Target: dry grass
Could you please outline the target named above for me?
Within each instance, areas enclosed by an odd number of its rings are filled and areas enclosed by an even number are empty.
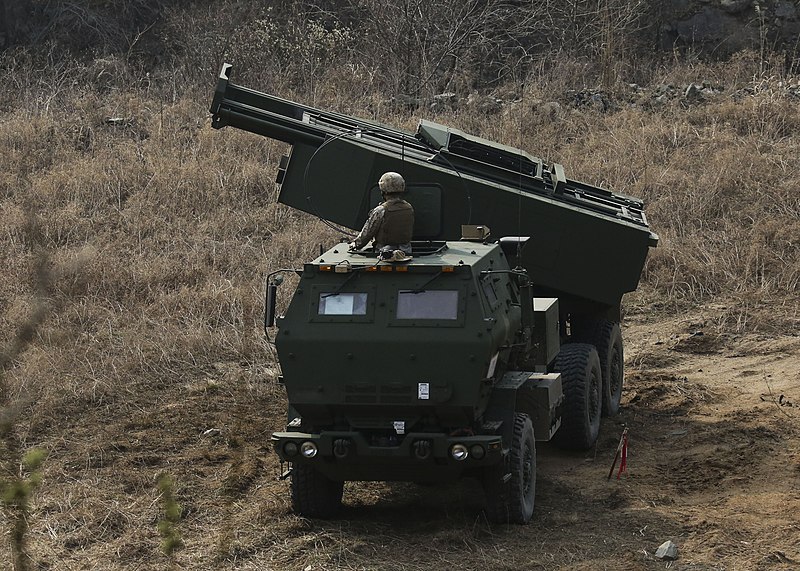
[[[391,508],[368,521],[317,525],[287,515],[284,489],[266,481],[276,467],[266,444],[268,433],[282,424],[283,396],[274,382],[275,364],[261,331],[263,275],[272,268],[295,266],[338,237],[313,218],[275,204],[274,175],[282,145],[232,130],[212,131],[207,114],[214,77],[200,88],[163,77],[137,78],[119,60],[50,68],[39,77],[23,58],[4,66],[17,91],[2,93],[0,173],[0,344],[8,344],[36,306],[35,245],[28,237],[26,212],[34,212],[53,275],[48,302],[51,311],[25,353],[7,370],[8,405],[24,394],[31,400],[15,428],[22,449],[43,446],[50,454],[32,522],[35,559],[54,568],[117,568],[119,560],[142,570],[166,566],[158,551],[159,498],[154,476],[166,470],[175,478],[177,498],[184,508],[179,531],[189,547],[177,557],[186,568],[255,568],[252,558],[273,568],[415,569],[456,566],[466,552],[473,568],[496,567],[499,556],[507,567],[556,568],[588,556],[583,546],[563,544],[556,553],[502,555],[494,544],[515,544],[510,532],[492,529],[475,515],[480,498],[463,497],[467,507],[447,516],[445,530],[436,529],[433,559],[419,554],[429,547],[427,534],[409,528],[409,521],[434,533],[421,510],[446,510],[455,503],[424,492],[372,486],[358,487],[350,505],[375,504],[374,497],[390,498]],[[758,83],[753,93],[734,100],[733,91],[752,83],[741,60],[724,67],[662,69],[663,82],[717,80],[725,89],[715,102],[684,108],[677,100],[657,110],[626,106],[614,114],[570,107],[564,75],[545,70],[525,88],[524,96],[495,116],[461,111],[439,115],[441,121],[565,164],[569,177],[599,183],[646,200],[649,220],[663,241],[648,259],[641,289],[628,300],[634,311],[677,312],[711,300],[725,304],[715,324],[718,329],[798,332],[798,284],[800,280],[800,170],[797,166],[800,107],[775,80]],[[333,83],[316,90],[317,103],[413,130],[419,115],[391,111],[382,94],[340,89]],[[408,545],[408,559],[401,562],[377,554],[385,545],[369,540],[374,532]],[[537,524],[543,541],[563,524],[545,518]],[[303,95],[276,84],[279,94],[303,99]],[[207,428],[222,428],[219,438],[201,437]],[[562,106],[543,113],[541,103],[555,100]]]

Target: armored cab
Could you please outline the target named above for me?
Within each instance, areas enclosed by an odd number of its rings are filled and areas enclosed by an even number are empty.
[[[314,516],[330,516],[339,505],[344,480],[448,481],[464,476],[477,476],[486,482],[490,514],[500,521],[527,521],[532,511],[535,476],[535,439],[550,440],[561,423],[562,386],[560,374],[551,372],[558,348],[556,300],[545,300],[536,312],[530,302],[530,283],[524,269],[511,269],[499,244],[460,241],[415,243],[413,259],[400,263],[382,261],[370,251],[352,252],[342,243],[304,266],[285,315],[277,320],[276,346],[290,406],[287,430],[271,437],[282,460],[292,463],[293,502],[298,512]],[[509,485],[524,488],[522,496],[506,493]],[[510,463],[516,445],[517,467]],[[531,361],[533,355],[542,355],[541,362]]]

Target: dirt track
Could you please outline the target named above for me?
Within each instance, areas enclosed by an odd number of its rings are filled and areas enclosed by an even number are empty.
[[[183,513],[180,529],[186,546],[177,556],[178,569],[568,569],[784,570],[800,568],[800,353],[800,337],[720,337],[705,329],[701,317],[656,319],[639,313],[628,317],[626,329],[626,388],[621,415],[604,421],[597,448],[587,453],[565,453],[547,445],[539,445],[536,513],[530,526],[491,526],[481,514],[482,492],[475,481],[440,488],[405,484],[349,484],[345,489],[345,508],[339,521],[305,521],[289,513],[287,484],[276,480],[279,466],[268,445],[269,434],[283,423],[283,398],[266,359],[262,364],[220,363],[208,370],[177,371],[169,378],[143,380],[127,392],[67,403],[59,418],[33,416],[26,429],[27,443],[50,449],[43,488],[38,493],[31,522],[30,549],[43,569],[165,569],[169,562],[160,554],[157,525],[162,509],[154,481],[163,470],[174,476]],[[629,476],[620,480],[606,478],[623,424],[630,428]],[[654,559],[654,550],[667,538],[679,545],[680,558],[670,565]]]

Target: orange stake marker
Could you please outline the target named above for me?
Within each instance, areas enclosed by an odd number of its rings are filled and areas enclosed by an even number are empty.
[[[626,427],[623,432],[622,439],[621,457],[620,462],[619,470],[617,475],[617,479],[620,479],[621,475],[627,474],[627,467],[628,445],[628,431]]]

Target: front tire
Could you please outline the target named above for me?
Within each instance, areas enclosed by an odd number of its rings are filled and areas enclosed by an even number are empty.
[[[292,465],[291,480],[291,496],[293,509],[296,514],[310,518],[328,519],[336,515],[341,507],[343,492],[343,483],[331,480],[312,467],[307,465],[297,463]]]
[[[536,459],[535,442],[532,422],[527,414],[517,413],[514,418],[514,423],[511,447],[506,462],[498,466],[488,468],[485,475],[485,488],[487,503],[486,512],[488,520],[498,523],[508,523],[525,524],[529,522],[533,513],[535,502]]]
[[[591,447],[595,442],[599,433],[603,394],[602,390],[603,384],[600,361],[597,351],[593,345],[582,343],[571,343],[562,347],[555,361],[555,371],[561,373],[564,398],[562,413],[562,423],[552,440],[559,446],[566,449],[585,450]]]

